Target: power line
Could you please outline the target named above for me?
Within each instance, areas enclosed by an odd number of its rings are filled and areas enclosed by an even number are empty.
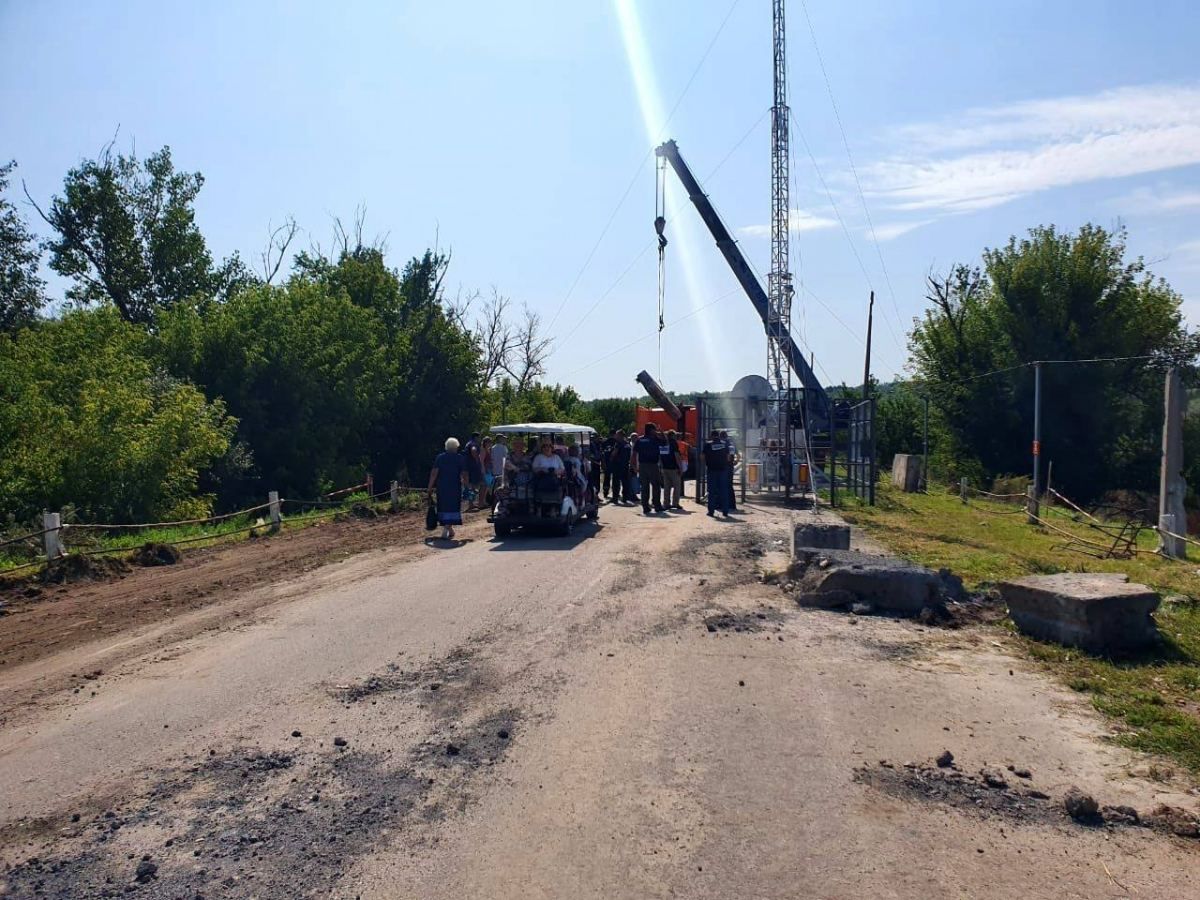
[[[733,1],[697,64],[694,68],[680,95],[668,114],[662,125],[662,131],[665,132],[666,127],[679,107],[703,65],[722,33],[728,21],[739,4],[740,0]],[[660,139],[665,135],[660,134]]]
[[[903,330],[903,318],[899,310],[889,273],[876,235],[875,228],[849,145],[839,109],[823,59],[815,31],[805,0],[801,0],[801,7],[809,29],[817,60],[819,64],[847,157],[864,212],[893,306],[898,326]]]
[[[642,248],[628,265],[588,309],[568,333],[556,342],[555,352],[563,344],[578,330],[603,300],[607,298],[648,251],[657,244],[657,238]]]
[[[1039,360],[1026,365],[1047,364],[1083,364],[1113,362],[1138,361],[1157,359],[1161,357],[1154,355],[1142,355],[1140,356],[1114,357],[1112,358],[1093,358],[1073,360]]]
[[[1014,365],[968,376],[961,379],[926,381],[920,383],[927,386],[951,386],[965,383],[996,375],[1003,374],[1040,365],[1092,364],[1122,362],[1141,361],[1160,359],[1157,354],[1135,356],[1077,359],[1037,360],[1019,363]]]
[[[658,243],[656,238],[640,250],[627,266],[591,306],[564,337],[556,339],[555,353],[577,331],[598,306],[621,282],[647,252]],[[771,110],[768,106],[702,181],[702,186],[706,185],[723,167],[758,128]]]
[[[767,107],[758,118],[743,135],[731,149],[705,178],[700,181],[702,185],[710,181],[725,164],[742,145],[757,129],[762,123],[770,112],[771,108]]]
[[[647,161],[653,153],[652,149],[642,157],[637,169],[613,210],[579,270],[575,276],[549,324],[547,331],[551,330],[587,268],[616,217],[640,176]]]
[[[635,185],[647,161],[653,153],[653,148],[641,158],[633,177],[617,203],[563,298],[560,302],[547,328],[548,332],[552,330],[568,300],[573,293],[616,217]],[[734,0],[692,72],[682,91],[661,126],[664,131],[687,94],[695,79],[740,1]]]
[[[658,329],[632,341],[572,372],[566,374],[564,378],[569,378],[610,358],[630,348],[653,338],[659,333]],[[692,317],[741,291],[739,287],[726,292],[711,301],[672,321],[665,323],[664,330],[668,329]]]
[[[855,259],[863,275],[869,289],[874,290],[873,281],[862,259],[852,235],[826,181],[804,133],[796,122],[789,109],[789,117],[795,128],[795,133],[799,135],[827,198]],[[885,315],[882,319],[892,340],[900,351],[904,353],[904,348],[889,320]]]

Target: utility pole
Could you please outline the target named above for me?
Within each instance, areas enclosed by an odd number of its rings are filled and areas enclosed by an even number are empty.
[[[923,491],[927,491],[928,482],[929,428],[929,399],[926,395],[923,399],[923,459],[921,476],[919,488]]]
[[[1040,512],[1039,503],[1041,485],[1040,480],[1041,430],[1041,386],[1042,362],[1034,362],[1035,376],[1034,403],[1034,433],[1032,447],[1033,473],[1032,489],[1028,502],[1028,512],[1030,524],[1036,524]]]
[[[871,346],[872,338],[874,293],[873,289],[870,293],[867,328],[866,333],[866,344],[863,389],[863,401],[869,399],[870,395]]]
[[[1159,507],[1159,550],[1164,556],[1181,559],[1186,557],[1186,542],[1172,535],[1185,535],[1187,526],[1184,505],[1186,483],[1183,474],[1183,445],[1182,424],[1186,403],[1186,395],[1177,369],[1173,367],[1166,372],[1164,396],[1164,422],[1162,442]]]

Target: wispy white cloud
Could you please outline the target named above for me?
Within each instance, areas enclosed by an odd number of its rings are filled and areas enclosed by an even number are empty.
[[[1165,184],[1147,188],[1140,188],[1115,199],[1112,204],[1122,213],[1169,213],[1182,212],[1200,208],[1200,191],[1190,190],[1181,190],[1171,185]]]
[[[865,167],[865,184],[877,203],[899,210],[924,210],[951,213],[990,208],[1042,190],[1104,179],[1117,178],[1200,164],[1200,85],[1159,85],[1120,88],[1091,95],[1060,97],[971,110],[953,119],[907,126],[896,131],[891,140],[902,148],[895,154]]]
[[[792,209],[789,213],[789,231],[793,233],[803,233],[835,227],[839,224],[836,219],[820,215],[801,209]],[[739,234],[748,237],[764,237],[770,235],[771,229],[769,224],[756,224],[737,228]]]
[[[1169,258],[1178,264],[1179,268],[1188,271],[1200,271],[1200,239],[1195,239],[1183,243],[1175,247],[1169,254]]]
[[[877,240],[881,242],[890,241],[919,228],[932,223],[934,219],[926,218],[909,221],[900,221],[880,224],[874,227],[874,233]],[[869,230],[865,233],[870,236]]]

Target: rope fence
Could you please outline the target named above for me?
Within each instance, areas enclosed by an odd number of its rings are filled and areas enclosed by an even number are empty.
[[[402,487],[394,480],[385,491],[374,492],[374,480],[368,475],[364,482],[332,491],[312,500],[279,497],[273,490],[267,502],[219,515],[150,523],[94,523],[64,522],[61,513],[43,513],[43,529],[0,540],[0,548],[21,544],[37,538],[43,539],[45,558],[0,569],[0,578],[46,565],[51,562],[71,556],[86,557],[135,552],[137,546],[85,547],[66,548],[63,537],[70,532],[88,533],[101,532],[125,533],[158,529],[212,525],[266,512],[269,521],[260,520],[250,526],[154,542],[169,546],[178,546],[230,538],[267,527],[276,532],[284,525],[332,517],[346,512],[352,502],[374,503],[390,499],[393,511],[400,511],[400,496],[426,493],[421,488],[407,486]],[[282,516],[282,507],[288,503],[295,507],[324,509],[320,512]],[[366,500],[351,501],[352,494],[366,490]]]
[[[256,506],[220,515],[198,518],[165,522],[125,524],[85,523],[64,523],[61,527],[65,530],[127,530],[178,527],[186,525],[215,523],[251,513],[261,511],[270,508],[269,502]]]
[[[16,537],[0,541],[0,547],[14,545],[30,539],[40,537],[48,533],[51,529],[45,529],[38,531]]]
[[[1137,555],[1160,555],[1166,558],[1175,558],[1164,552],[1162,544],[1154,550],[1138,546],[1138,532],[1151,531],[1163,539],[1172,538],[1200,548],[1200,540],[1175,532],[1160,522],[1156,525],[1147,521],[1143,515],[1126,509],[1124,521],[1101,519],[1051,486],[1046,487],[1043,501],[1035,502],[1029,494],[1003,494],[972,487],[963,479],[958,486],[962,502],[968,505],[968,498],[983,498],[996,503],[1023,501],[1012,509],[1001,511],[987,508],[984,504],[969,504],[973,510],[993,516],[1015,515],[1028,517],[1029,522],[1068,539],[1069,543],[1064,547],[1104,558],[1131,558]],[[1063,516],[1095,533],[1090,537],[1070,530],[1048,520],[1050,511]],[[1066,508],[1055,509],[1056,502]]]

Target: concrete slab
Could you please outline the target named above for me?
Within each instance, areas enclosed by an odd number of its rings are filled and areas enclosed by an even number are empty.
[[[851,543],[851,529],[849,525],[838,522],[801,522],[793,525],[792,555],[795,559],[801,552],[807,549],[849,550]]]
[[[892,484],[904,492],[911,493],[919,492],[922,478],[923,462],[923,457],[918,455],[904,454],[896,454],[893,459],[892,472]]]
[[[1128,575],[1108,573],[1063,573],[1053,575],[1031,576],[999,584],[998,588],[1018,629],[1035,638],[1053,641],[1103,655],[1125,653],[1145,648],[1158,640],[1158,632],[1151,614],[1159,605],[1160,596],[1148,586],[1128,582]]]
[[[940,575],[924,568],[893,557],[838,550],[802,550],[797,556],[793,574],[797,577],[796,598],[799,605],[826,608],[850,605],[854,602],[868,603],[878,611],[914,617],[927,607],[935,606],[944,600],[945,589]]]

